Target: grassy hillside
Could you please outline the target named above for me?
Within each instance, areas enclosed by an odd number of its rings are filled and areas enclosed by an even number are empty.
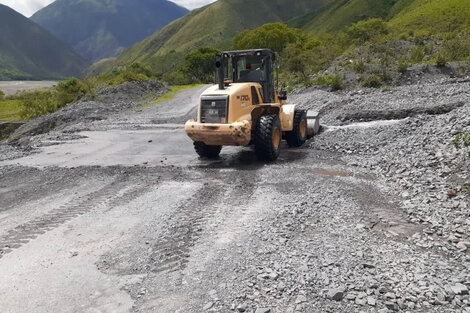
[[[183,53],[201,46],[209,45],[221,48],[229,48],[233,37],[242,30],[255,28],[269,22],[286,21],[292,18],[321,8],[332,1],[330,0],[299,0],[295,1],[281,0],[220,0],[212,4],[194,11],[182,18],[177,20],[124,52],[118,59],[118,63],[128,63],[138,61],[150,64],[156,67],[160,65],[173,54],[175,58],[180,58]]]
[[[31,19],[71,46],[80,54],[90,61],[94,61],[104,58],[116,56],[126,48],[145,38],[172,21],[188,13],[186,9],[166,0],[58,0],[42,9],[32,16]]]
[[[470,1],[466,0],[441,0],[437,1],[421,0],[408,1],[407,5],[391,19],[389,25],[397,32],[419,32],[423,34],[439,34],[466,31],[470,31]]]
[[[302,16],[294,18],[287,23],[291,26],[300,28],[312,35],[318,35],[340,31],[353,23],[371,18],[380,18],[390,21],[389,26],[396,31],[403,32],[415,31],[428,34],[452,32],[462,30],[462,27],[469,27],[470,23],[469,13],[470,9],[470,1],[466,0],[437,0],[433,1],[427,0],[336,0],[321,12],[314,11]]]
[[[20,14],[6,6],[0,4],[0,80],[19,79],[55,79],[79,74],[87,67],[87,62],[74,52],[62,42],[40,27]]]
[[[392,8],[396,5],[398,0],[337,0],[326,9],[319,14],[315,12],[309,14],[301,18],[293,20],[291,24],[296,24],[305,30],[308,34],[316,35],[338,31],[358,21],[376,17],[385,18],[389,15]]]

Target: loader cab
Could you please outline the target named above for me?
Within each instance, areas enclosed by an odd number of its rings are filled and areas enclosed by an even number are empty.
[[[262,87],[261,93],[264,103],[272,103],[275,101],[274,80],[273,66],[275,59],[275,53],[268,49],[257,49],[255,50],[227,51],[222,53],[220,57],[217,58],[219,89],[223,89],[227,84],[234,83],[243,83],[250,82],[259,83]]]

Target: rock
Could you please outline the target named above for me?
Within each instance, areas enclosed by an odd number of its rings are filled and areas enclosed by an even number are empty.
[[[333,288],[335,289],[330,289],[327,294],[327,297],[332,300],[339,301],[340,301],[343,299],[345,290],[344,288]]]
[[[269,313],[272,311],[268,308],[257,308],[255,312],[256,313]]]
[[[238,312],[245,312],[247,308],[247,304],[246,303],[242,303],[238,305],[236,309],[237,309]]]
[[[470,246],[470,242],[468,241],[459,241],[461,242],[457,243],[456,247],[460,250],[462,251],[466,251]]]
[[[369,296],[368,298],[367,296],[367,304],[371,306],[376,306],[376,299],[373,297]]]
[[[448,190],[447,193],[448,197],[453,198],[451,197],[456,197],[458,193],[458,191],[454,189],[450,190]]]
[[[452,286],[451,285],[451,289],[455,295],[468,295],[469,293],[468,287],[467,286],[460,283],[459,283]]]
[[[281,292],[285,290],[286,287],[284,283],[282,282],[280,282],[277,287],[277,290]]]
[[[399,307],[398,304],[393,302],[388,301],[384,303],[386,304],[385,305],[387,309],[394,311],[399,311]]]
[[[296,305],[297,304],[303,303],[307,301],[307,299],[305,295],[298,295],[295,301]]]
[[[214,303],[212,302],[208,302],[203,308],[203,310],[208,310],[213,307]]]

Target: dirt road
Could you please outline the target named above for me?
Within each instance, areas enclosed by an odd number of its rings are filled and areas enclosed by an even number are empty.
[[[131,109],[99,122],[74,135],[74,139],[43,142],[39,153],[0,162],[0,312],[299,312],[368,312],[405,310],[423,312],[468,312],[468,255],[421,247],[412,238],[423,234],[424,225],[411,222],[403,206],[402,192],[375,171],[357,165],[368,157],[358,154],[356,162],[349,160],[350,152],[333,149],[319,149],[314,141],[299,150],[284,146],[278,161],[270,165],[258,162],[249,148],[224,148],[218,161],[199,160],[182,128],[182,122],[194,114],[198,96],[205,87],[182,91],[174,100],[141,110]],[[364,138],[377,133],[377,127],[399,127],[408,121],[402,120],[380,126],[367,124],[353,139]],[[318,142],[337,140],[337,132],[347,131],[338,125],[319,135]]]

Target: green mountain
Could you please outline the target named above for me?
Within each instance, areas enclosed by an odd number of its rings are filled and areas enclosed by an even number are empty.
[[[391,10],[399,0],[336,0],[324,10],[320,13],[312,12],[302,17],[300,17],[289,22],[289,24],[301,28],[308,33],[316,35],[324,33],[328,33],[341,30],[350,25],[361,20],[378,17],[384,19],[389,15]]]
[[[116,56],[126,48],[145,38],[172,21],[186,14],[188,10],[169,1],[163,0],[57,0],[33,15],[31,19],[71,46],[77,52],[90,61],[94,61],[104,58]]]
[[[391,31],[390,39],[409,35],[413,33],[420,35],[430,35],[465,30],[470,31],[470,0],[320,0],[316,1],[302,0],[295,1],[283,0],[219,0],[211,5],[195,10],[168,25],[125,51],[116,59],[109,59],[90,68],[90,74],[104,71],[114,66],[141,62],[149,65],[155,70],[161,72],[170,72],[181,65],[183,57],[188,51],[203,46],[212,46],[224,49],[231,49],[233,37],[242,30],[255,28],[269,22],[284,22],[294,27],[300,28],[311,35],[332,34],[344,30],[355,22],[378,17],[387,21]]]
[[[58,39],[36,24],[10,8],[0,4],[0,80],[19,79],[53,79],[66,77],[80,74],[87,67],[87,62]]]
[[[421,0],[400,0],[397,4],[394,11],[392,11],[393,15],[389,23],[389,25],[397,31],[406,32],[412,31],[416,33],[429,34],[434,34],[458,32],[466,31],[468,33],[470,30],[470,1],[466,0],[441,0],[437,1]]]
[[[439,33],[455,31],[470,26],[470,1],[465,0],[367,0],[336,0],[321,12],[314,11],[300,17],[294,18],[287,23],[292,26],[301,28],[309,34],[316,35],[344,30],[348,26],[358,21],[377,17],[389,21],[389,25],[394,29],[404,32],[417,31],[432,33]]]
[[[222,48],[229,48],[233,37],[242,30],[255,28],[269,22],[283,22],[305,13],[320,10],[334,0],[220,0],[212,4],[196,10],[166,26],[154,34],[125,51],[118,59],[118,63],[144,62],[156,66],[161,66],[163,60],[172,54],[178,55],[201,46],[210,45]]]

